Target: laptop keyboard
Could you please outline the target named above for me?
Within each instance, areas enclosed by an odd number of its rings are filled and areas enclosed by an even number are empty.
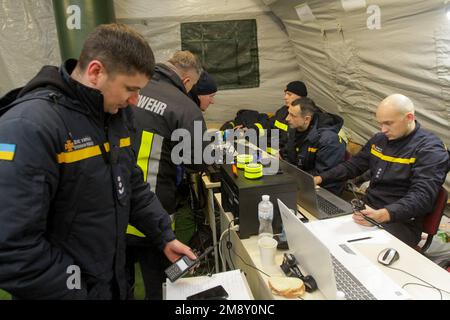
[[[337,289],[345,293],[346,300],[376,300],[376,298],[362,285],[360,281],[353,276],[333,255],[331,255],[336,281]]]
[[[329,215],[334,215],[346,212],[335,205],[318,194],[317,193],[317,198],[319,209],[323,212]]]

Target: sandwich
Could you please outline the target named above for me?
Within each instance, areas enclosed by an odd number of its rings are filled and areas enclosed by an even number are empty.
[[[273,294],[289,298],[295,298],[303,295],[305,291],[305,286],[302,280],[298,278],[294,277],[270,277],[268,280],[269,287],[271,288]]]

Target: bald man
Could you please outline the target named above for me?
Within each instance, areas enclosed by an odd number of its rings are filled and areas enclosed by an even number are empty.
[[[353,215],[354,222],[371,227],[371,223],[364,219],[363,215],[371,218],[384,226],[386,230],[404,242],[413,247],[417,245],[420,240],[422,229],[423,218],[427,213],[431,212],[440,187],[443,183],[447,173],[450,168],[449,155],[442,141],[435,135],[423,129],[415,118],[413,102],[407,97],[400,94],[393,94],[384,99],[379,105],[376,112],[376,118],[382,131],[370,139],[360,152],[349,160],[315,177],[316,184],[327,183],[331,181],[343,181],[356,177],[369,170],[371,174],[370,186],[367,191],[365,197],[366,209],[358,212]]]

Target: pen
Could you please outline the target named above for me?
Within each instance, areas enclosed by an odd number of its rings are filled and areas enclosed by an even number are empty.
[[[370,237],[365,237],[353,239],[347,240],[347,242],[354,242],[364,240],[365,240],[373,238],[369,236]]]
[[[385,229],[384,228],[381,224],[377,222],[373,219],[362,214],[362,217],[367,221],[381,229]]]

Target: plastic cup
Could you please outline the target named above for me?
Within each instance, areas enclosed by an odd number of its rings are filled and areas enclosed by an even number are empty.
[[[275,265],[275,258],[277,245],[277,241],[271,237],[266,236],[262,237],[258,240],[258,245],[260,253],[260,260],[262,265],[268,267]]]

